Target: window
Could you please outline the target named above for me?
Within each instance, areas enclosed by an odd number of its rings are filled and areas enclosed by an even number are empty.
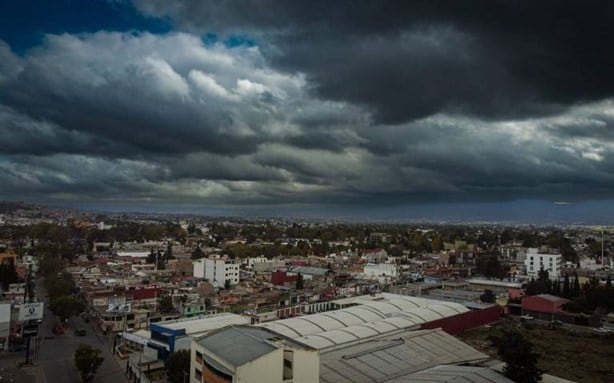
[[[293,377],[293,351],[291,350],[284,350],[284,354],[283,365],[284,365],[283,372],[283,379],[285,380],[294,378]]]
[[[195,368],[195,379],[199,381],[202,381],[202,372],[197,368]]]

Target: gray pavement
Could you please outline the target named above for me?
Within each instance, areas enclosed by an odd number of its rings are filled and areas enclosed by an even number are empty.
[[[45,302],[45,315],[39,329],[40,352],[38,358],[42,374],[42,381],[46,383],[67,382],[81,382],[80,377],[74,363],[74,350],[82,343],[90,345],[101,350],[104,361],[95,375],[93,382],[104,383],[123,383],[128,382],[124,374],[124,369],[111,353],[111,345],[95,332],[92,325],[83,321],[80,317],[72,317],[64,334],[58,335],[54,334],[52,330],[59,321],[48,308],[48,299],[41,279],[37,281],[37,294],[40,300]],[[79,336],[74,333],[76,327],[84,327],[88,333],[84,336]]]
[[[21,366],[25,359],[25,352],[6,352],[2,351],[0,354],[0,382],[5,383],[5,382],[18,383],[40,383],[41,375],[37,366]]]

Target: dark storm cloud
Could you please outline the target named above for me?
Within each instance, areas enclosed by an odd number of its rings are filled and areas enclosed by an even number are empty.
[[[13,109],[0,104],[0,137],[2,137],[2,152],[9,154],[47,155],[58,153],[81,153],[85,152],[102,155],[112,153],[130,152],[131,146],[127,144],[96,136],[77,130],[70,130],[44,120],[38,120],[18,112]]]
[[[531,2],[503,1],[324,1],[240,1],[236,2],[136,0],[135,4],[147,14],[170,17],[178,26],[195,31],[236,33],[257,36],[264,47],[269,46],[273,64],[285,70],[305,72],[322,97],[353,102],[369,107],[380,122],[399,123],[450,109],[488,118],[505,118],[557,112],[564,105],[610,97],[614,90],[614,78],[610,73],[614,59],[608,52],[614,32],[614,4],[608,1],[570,2],[551,1]]]
[[[23,58],[16,57],[4,44],[0,46],[0,56],[8,58],[0,69],[0,103],[15,116],[0,116],[5,122],[3,129],[16,124],[16,119],[29,126],[12,128],[8,152],[19,152],[18,145],[33,140],[44,141],[39,145],[32,141],[32,153],[55,149],[60,152],[105,154],[126,157],[160,153],[178,154],[202,151],[224,154],[244,154],[255,151],[259,143],[270,141],[302,142],[309,147],[311,141],[326,142],[329,148],[340,148],[356,139],[351,133],[335,133],[352,125],[362,113],[349,106],[340,106],[306,98],[304,80],[298,77],[275,72],[264,67],[263,57],[257,49],[243,47],[227,48],[221,45],[206,46],[196,37],[183,34],[156,36],[148,34],[125,34],[100,32],[95,34],[48,36],[43,45],[32,50]],[[40,131],[43,124],[47,129],[38,137],[34,137],[33,126]],[[56,143],[67,147],[63,151],[55,147]],[[331,138],[324,140],[317,138],[323,134]]]
[[[610,8],[573,11],[562,5],[548,13],[546,4],[427,2],[169,2],[136,2],[149,15],[169,15],[183,31],[165,34],[105,32],[51,35],[23,55],[16,55],[7,44],[0,43],[0,176],[4,196],[74,200],[136,201],[212,205],[281,204],[375,206],[427,201],[493,201],[522,198],[573,200],[614,197],[614,104],[611,92],[613,76],[605,70],[610,56],[600,57],[612,36],[611,26],[603,24]],[[218,41],[201,39],[203,31],[218,33]],[[592,11],[594,26],[583,23]]]
[[[211,134],[212,131],[231,131],[236,123],[232,111],[200,103],[191,97],[186,73],[179,74],[165,59],[157,56],[160,52],[152,44],[171,45],[173,40],[181,44],[181,36],[158,41],[144,36],[134,36],[114,34],[100,34],[89,37],[50,36],[44,46],[34,50],[20,62],[20,68],[16,75],[5,80],[5,91],[0,91],[0,101],[14,109],[33,118],[51,122],[70,132],[78,132],[115,141],[121,146],[126,142],[131,148],[149,152],[176,153],[205,148],[210,151],[235,153],[248,151],[255,143],[255,137],[240,137],[231,133]]]

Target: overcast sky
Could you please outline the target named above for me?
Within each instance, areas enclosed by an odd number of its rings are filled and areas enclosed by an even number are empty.
[[[393,212],[396,206],[432,206],[536,200],[595,203],[614,214],[614,2],[606,1],[563,2],[559,1],[299,1],[77,0],[0,3],[0,198],[80,206],[165,207],[228,209],[278,213],[284,209],[360,211],[379,208]]]

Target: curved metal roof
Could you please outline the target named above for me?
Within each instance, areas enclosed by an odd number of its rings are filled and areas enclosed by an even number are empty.
[[[402,311],[399,307],[394,305],[389,302],[376,302],[371,304],[367,305],[369,307],[384,315],[389,315],[389,314],[397,312]]]
[[[365,317],[365,312],[361,311],[357,313],[353,312],[348,309],[344,310],[338,310],[330,312],[325,313],[321,313],[321,315],[328,316],[340,321],[346,326],[350,326],[363,323],[369,319]],[[368,315],[373,313],[368,312],[367,316]]]
[[[338,310],[269,322],[260,325],[280,334],[299,341],[313,347],[320,349],[343,343],[387,333],[402,329],[416,328],[424,323],[452,316],[469,311],[466,307],[457,303],[439,301],[428,299],[387,294],[387,300],[363,300],[360,305]]]
[[[311,323],[322,329],[324,331],[328,331],[336,329],[342,327],[347,327],[347,325],[341,321],[334,318],[325,314],[321,313],[313,316],[308,315],[300,318]]]
[[[467,308],[461,305],[453,303],[449,303],[441,302],[443,303],[426,306],[428,309],[436,312],[441,315],[442,318],[445,317],[457,315],[465,312],[469,311]]]
[[[339,330],[334,330],[319,334],[317,335],[323,338],[328,339],[336,345],[345,343],[360,339],[360,337],[349,332],[345,331],[345,329],[337,329]]]
[[[355,326],[351,326],[343,330],[353,335],[359,339],[363,339],[369,337],[378,335],[385,332],[383,329],[376,330],[376,328],[371,327],[363,325],[359,325]]]
[[[421,301],[406,299],[392,299],[388,302],[404,310],[423,306],[426,302]]]
[[[277,333],[290,338],[295,338],[298,336],[302,336],[302,334],[297,331],[290,326],[289,326],[284,323],[280,323],[281,321],[273,322],[266,323],[259,325],[269,329]]]
[[[378,311],[367,305],[360,306],[356,306],[340,310],[335,310],[341,312],[341,311],[350,313],[355,315],[359,317],[365,322],[373,321],[385,318],[385,315]]]
[[[306,345],[312,347],[316,349],[322,349],[330,347],[337,345],[329,339],[322,337],[318,335],[309,335],[296,340]]]
[[[393,317],[387,318],[379,322],[380,323],[384,323],[389,324],[397,328],[398,329],[406,329],[412,327],[421,325],[423,322],[416,321],[406,317],[400,316],[397,316]]]
[[[366,327],[367,327],[374,330],[381,334],[383,334],[394,331],[398,328],[388,323],[381,321],[378,321],[374,322],[366,323],[361,326]]]

